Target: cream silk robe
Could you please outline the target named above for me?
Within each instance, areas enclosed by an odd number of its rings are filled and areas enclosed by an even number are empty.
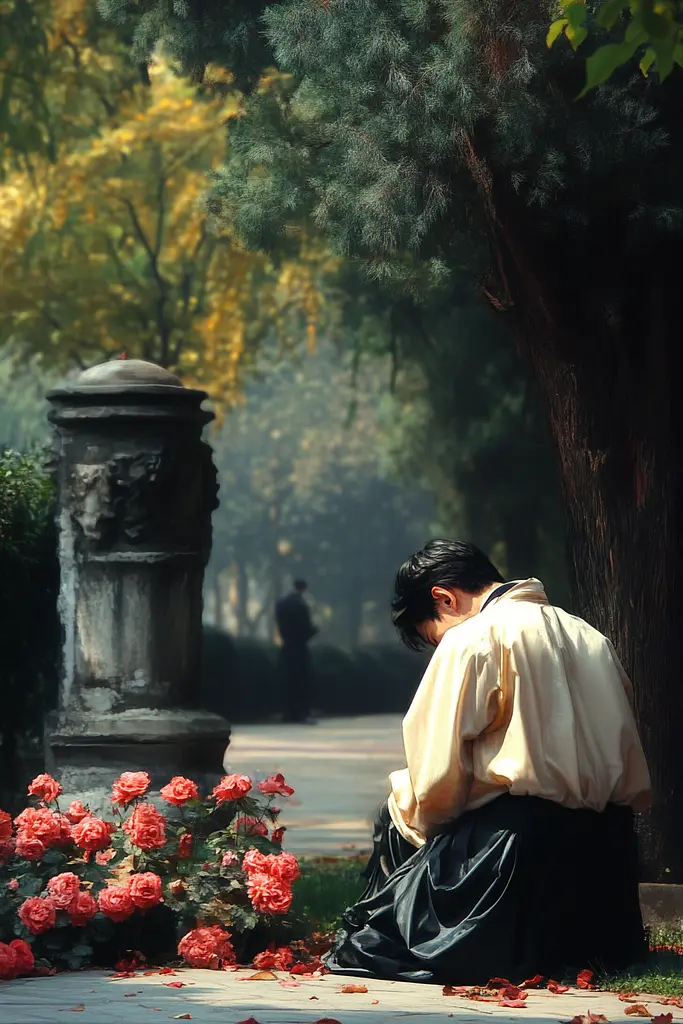
[[[476,615],[447,631],[435,652],[402,725],[407,768],[392,773],[389,811],[398,831],[416,847],[464,812],[478,807],[505,793],[542,797],[572,808],[603,810],[608,801],[644,810],[650,802],[650,778],[632,710],[632,687],[609,640],[584,621],[550,605],[540,582],[534,578],[517,583]]]

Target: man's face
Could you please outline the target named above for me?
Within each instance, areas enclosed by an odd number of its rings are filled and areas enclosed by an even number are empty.
[[[436,606],[437,617],[420,624],[417,628],[419,634],[429,646],[436,648],[447,631],[463,622],[478,612],[481,604],[480,595],[474,595],[458,589],[448,589],[434,586],[432,593]]]

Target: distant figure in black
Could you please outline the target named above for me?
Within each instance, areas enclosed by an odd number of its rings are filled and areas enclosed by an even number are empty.
[[[313,624],[309,608],[303,596],[307,588],[307,583],[300,579],[295,581],[293,591],[276,603],[276,621],[282,644],[280,651],[280,667],[283,683],[285,702],[285,718],[287,722],[305,724],[315,724],[310,715],[310,658],[307,644],[318,631]]]

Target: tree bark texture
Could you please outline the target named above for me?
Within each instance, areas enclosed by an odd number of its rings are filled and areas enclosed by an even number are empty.
[[[540,385],[558,458],[569,526],[577,612],[612,640],[634,685],[637,717],[653,780],[654,808],[639,821],[643,880],[683,883],[683,763],[680,734],[683,719],[683,641],[681,456],[678,432],[680,326],[678,253],[680,238],[632,250],[612,223],[596,223],[579,246],[566,234],[530,230],[528,209],[489,173],[472,150],[472,162],[486,200],[504,306],[514,318],[520,350]]]

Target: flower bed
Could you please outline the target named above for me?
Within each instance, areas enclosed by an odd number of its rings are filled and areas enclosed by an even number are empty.
[[[255,784],[246,775],[227,775],[204,800],[192,780],[177,776],[159,791],[166,813],[145,799],[151,780],[145,772],[125,772],[114,784],[111,795],[113,821],[103,820],[76,800],[63,812],[58,805],[62,787],[49,774],[36,777],[28,789],[32,804],[14,819],[0,810],[0,978],[5,979],[62,969],[148,962],[163,963],[180,957],[192,967],[229,968],[239,963],[284,963],[296,972],[307,973],[320,968],[320,961],[302,944],[302,924],[291,915],[292,885],[299,876],[297,859],[281,850],[285,828],[279,827],[276,799],[294,793],[279,774]]]

